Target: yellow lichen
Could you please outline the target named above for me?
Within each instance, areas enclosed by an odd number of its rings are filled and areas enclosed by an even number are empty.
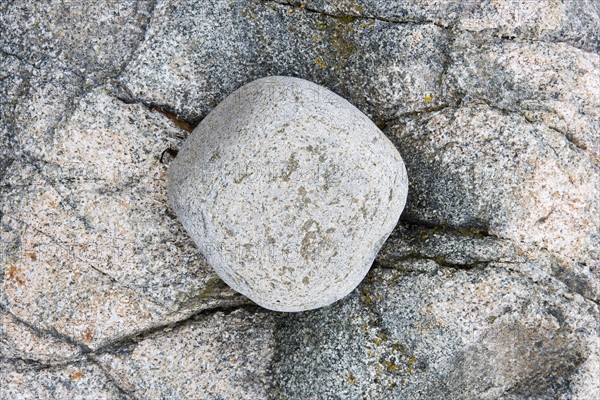
[[[320,57],[316,59],[315,62],[320,68],[325,69],[326,67],[326,65],[324,61],[320,58]]]
[[[401,367],[394,363],[395,362],[387,361],[382,361],[381,364],[384,367],[390,372],[394,373],[400,371]]]
[[[354,31],[352,24],[355,20],[355,17],[346,16],[337,18],[336,17],[330,38],[330,43],[334,48],[338,56],[342,62],[349,59],[351,55],[355,53],[357,49],[357,47],[350,37]]]

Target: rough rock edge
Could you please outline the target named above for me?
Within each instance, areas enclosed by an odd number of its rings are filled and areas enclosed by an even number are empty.
[[[421,20],[402,19],[388,18],[376,15],[346,14],[334,14],[314,8],[308,7],[298,0],[281,1],[279,0],[258,0],[264,4],[271,4],[290,7],[308,12],[315,13],[338,19],[345,19],[349,18],[363,20],[371,20],[400,25],[404,24],[411,25],[424,25],[431,24],[447,30],[452,34],[459,32],[479,33],[477,31],[466,29],[460,29],[456,26],[451,24],[444,24],[438,21],[425,19]],[[576,49],[593,54],[598,54],[598,52],[577,46],[569,41],[534,39],[527,39],[504,35],[495,35],[491,37],[518,43],[530,43],[535,42],[551,44],[564,44]]]
[[[149,0],[149,6],[148,15],[142,22],[140,26],[141,36],[136,46],[115,73],[106,75],[93,84],[86,84],[86,78],[80,74],[73,68],[61,61],[49,58],[45,58],[39,63],[34,63],[17,54],[12,53],[0,48],[0,53],[6,56],[13,57],[23,64],[40,71],[43,69],[37,64],[47,63],[53,67],[68,74],[72,74],[81,79],[83,83],[80,88],[80,92],[71,98],[65,114],[59,122],[48,128],[53,130],[68,125],[68,124],[76,111],[80,101],[87,95],[94,90],[104,86],[108,88],[111,92],[114,91],[114,84],[135,58],[140,48],[148,38],[147,33],[154,17],[154,11],[159,0]]]
[[[94,350],[83,344],[53,330],[41,329],[19,318],[0,305],[0,309],[11,317],[16,323],[21,324],[41,336],[50,336],[64,343],[78,348],[80,353],[64,361],[56,362],[43,362],[31,359],[15,358],[0,358],[4,361],[19,363],[25,363],[35,369],[45,369],[55,367],[63,367],[75,364],[87,359],[98,364],[97,356],[107,353],[111,354],[130,353],[138,343],[148,337],[186,325],[204,317],[220,312],[227,315],[237,310],[242,309],[253,313],[261,309],[259,306],[249,303],[240,305],[211,307],[190,315],[183,319],[150,327],[130,335],[114,339]],[[463,270],[480,270],[497,267],[505,268],[518,274],[538,285],[546,287],[559,286],[567,292],[575,295],[599,307],[600,303],[576,291],[564,282],[542,270],[536,271],[547,278],[551,285],[547,282],[534,280],[530,275],[530,271],[514,267],[524,264],[531,259],[531,255],[509,259],[502,258],[476,261],[469,263],[451,263],[445,262],[439,257],[430,257],[417,252],[395,261],[428,261],[434,263],[437,271],[447,271],[453,273]],[[372,269],[388,269],[405,272],[412,275],[427,274],[432,272],[410,270],[404,271],[397,266],[375,260]],[[467,234],[447,227],[434,227],[426,226],[427,229],[439,228],[455,234],[471,237],[490,238],[494,241],[513,243],[484,233],[483,236]],[[536,249],[534,255],[549,255],[553,257],[551,253],[546,250]]]
[[[451,235],[473,239],[488,239],[495,244],[504,244],[512,247],[517,253],[513,256],[495,257],[491,259],[482,259],[464,263],[460,262],[449,262],[441,256],[429,256],[417,251],[395,259],[392,263],[377,257],[372,268],[395,269],[401,269],[394,263],[429,260],[437,264],[438,269],[464,270],[479,269],[492,267],[496,264],[523,265],[530,261],[543,260],[554,262],[561,266],[566,265],[565,261],[561,260],[561,255],[543,247],[502,237],[492,234],[485,230],[468,228],[460,229],[446,226],[431,224],[421,221],[408,221],[402,217],[399,224],[406,223],[415,227],[430,231],[438,231],[440,235]],[[551,271],[543,271],[551,278],[565,287],[566,291],[579,296],[599,306],[600,300],[592,298],[563,280]],[[410,270],[411,273],[427,273]],[[392,235],[388,240],[393,239],[394,233]],[[524,274],[524,271],[518,271]]]
[[[440,79],[446,89],[451,89],[445,79],[449,67],[452,63],[451,54],[461,49],[455,49],[454,44],[458,34],[462,32],[471,33],[477,33],[467,29],[460,29],[454,25],[445,25],[437,21],[429,20],[393,19],[375,15],[358,15],[335,14],[314,8],[307,7],[303,3],[292,0],[288,1],[270,0],[258,0],[263,6],[288,7],[310,13],[319,14],[330,18],[337,19],[369,20],[398,25],[433,25],[443,29],[449,34],[450,42],[444,52],[446,57]],[[195,128],[201,121],[203,117],[191,120],[183,118],[177,113],[176,109],[168,104],[159,104],[133,95],[126,85],[120,83],[111,91],[117,99],[126,104],[142,104],[151,110],[160,112],[174,122],[177,127],[189,132]],[[561,131],[549,125],[543,121],[534,121],[527,117],[524,112],[497,107],[480,98],[473,98],[474,102],[481,102],[502,113],[518,115],[531,124],[539,124],[562,135],[571,143],[573,147],[585,154],[595,165],[600,166],[600,160],[588,149],[582,147],[566,132]],[[421,111],[412,111],[401,114],[389,120],[381,121],[377,125],[387,126],[396,122],[403,117],[412,116],[419,116],[427,113],[439,111],[452,106],[459,108],[463,105],[465,99],[463,97],[456,99],[448,98],[443,103]],[[107,78],[103,83],[89,89],[92,90],[112,80],[116,81],[124,73],[147,38],[146,35],[152,22],[157,0],[152,5],[147,23],[142,27],[144,35],[136,48],[125,64],[120,68],[118,73]],[[576,50],[593,54],[598,53],[581,48],[567,41],[553,41],[538,39],[523,39],[501,35],[496,35],[491,37],[505,42],[526,43],[543,43],[551,45],[565,45]]]
[[[98,366],[107,378],[124,397],[135,399],[133,395],[123,388],[98,360],[96,356],[105,353],[129,352],[138,342],[149,336],[190,323],[205,315],[221,312],[228,314],[240,308],[253,312],[260,307],[253,305],[247,305],[223,307],[219,306],[205,309],[177,321],[148,328],[134,334],[113,340],[92,351],[89,347],[53,330],[44,330],[19,318],[0,305],[0,309],[17,322],[41,336],[50,336],[64,343],[78,347],[81,353],[69,360],[53,363],[46,363],[31,359],[15,358],[1,358],[1,360],[13,364],[24,364],[37,370],[75,365],[85,360]],[[157,111],[174,122],[181,130],[188,131],[199,124],[200,120],[188,121],[179,118],[171,106],[164,104],[153,104],[142,99],[134,98],[126,88],[120,85],[116,87],[112,85],[125,71],[147,39],[147,33],[154,18],[154,13],[158,0],[151,0],[147,19],[140,26],[142,34],[138,44],[115,74],[107,75],[91,86],[83,87],[81,92],[72,98],[71,104],[64,118],[51,128],[55,129],[61,125],[67,125],[76,110],[80,100],[93,90],[103,86],[109,88],[113,97],[126,104],[140,104],[153,111]],[[424,25],[431,24],[450,31],[452,41],[457,30],[455,26],[448,26],[432,20],[399,20],[373,16],[332,14],[320,10],[308,8],[298,3],[273,0],[267,0],[260,3],[297,8],[306,12],[317,13],[333,18],[349,18],[379,21],[394,24]],[[511,270],[532,281],[530,274],[524,270],[510,268],[510,265],[519,265],[523,261],[490,260],[466,264],[440,263],[439,258],[416,255],[407,257],[405,261],[418,260],[426,260],[436,263],[442,269],[451,271],[479,269],[505,265]],[[536,42],[552,44],[564,44],[581,51],[597,54],[598,53],[578,47],[567,41],[550,41],[538,39],[521,39],[498,35],[499,39],[520,43],[529,43]],[[414,118],[430,113],[439,111],[452,106],[448,104],[443,104],[429,110],[407,113],[388,121],[384,121],[385,125],[392,124],[402,117]],[[561,280],[549,275],[553,283],[558,283],[568,291],[598,306],[600,302],[585,296],[574,290]],[[0,49],[3,55],[16,58],[20,62],[37,70],[41,70],[40,66],[26,60],[18,55]],[[548,127],[564,136],[574,148],[584,153],[598,166],[598,162],[587,151],[576,144],[564,133],[554,128]],[[51,64],[55,67],[85,80],[79,73],[55,60],[51,60]],[[501,112],[519,115],[529,123],[534,124],[521,112],[494,107],[481,99],[476,99]],[[517,245],[514,241],[493,235],[488,232],[481,232],[482,236],[501,241],[507,241]],[[429,229],[438,228],[446,230],[451,228],[428,225],[422,222],[413,221],[417,224]],[[372,268],[397,268],[381,264],[376,261]],[[459,99],[455,107],[460,109],[464,99]],[[540,253],[546,252],[553,256],[551,251],[543,249],[535,249]],[[545,282],[533,282],[539,285],[550,286]],[[442,76],[443,80],[447,68],[445,64]],[[425,272],[410,271],[416,274]]]
[[[337,19],[349,19],[347,18],[362,20],[369,20],[401,25],[401,24],[414,25],[425,25],[432,24],[444,29],[448,29],[450,27],[433,20],[421,20],[399,19],[394,19],[373,15],[364,15],[356,14],[358,15],[335,14],[329,13],[323,10],[308,7],[301,3],[296,3],[292,1],[261,0],[262,3],[267,4],[272,4],[282,6],[286,6],[312,13],[320,14],[326,16]]]

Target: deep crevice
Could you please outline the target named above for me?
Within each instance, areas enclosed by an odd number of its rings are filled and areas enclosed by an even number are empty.
[[[453,233],[462,236],[466,236],[476,238],[481,238],[485,237],[497,240],[509,240],[490,233],[488,228],[476,226],[470,227],[456,227],[448,225],[434,223],[409,217],[403,214],[400,219],[400,221],[412,226],[444,232]]]
[[[273,4],[290,7],[310,13],[317,14],[343,21],[344,22],[352,22],[356,20],[367,20],[376,21],[393,24],[418,25],[434,25],[447,30],[449,27],[432,20],[421,20],[399,19],[395,19],[378,16],[352,15],[353,14],[335,14],[309,7],[302,3],[297,3],[273,0],[262,0],[261,2],[265,4]]]
[[[83,354],[91,352],[91,349],[86,345],[77,341],[66,335],[59,333],[56,329],[52,328],[40,328],[17,316],[9,310],[4,305],[0,304],[0,310],[2,311],[12,318],[13,320],[29,329],[42,338],[46,336],[49,336],[62,342],[70,345],[79,349],[82,355]]]
[[[132,399],[137,400],[138,398],[127,390],[123,388],[123,387],[101,362],[91,355],[87,355],[87,360],[91,363],[97,366],[102,372],[108,381],[116,388],[119,393],[127,398],[131,398]]]
[[[190,133],[198,126],[202,119],[203,118],[193,119],[184,119],[179,116],[173,107],[167,105],[155,103],[140,99],[135,99],[131,97],[115,96],[116,99],[123,103],[128,105],[137,104],[142,105],[152,112],[157,112],[165,116],[176,126],[180,129]]]
[[[507,263],[506,261],[498,260],[493,260],[479,261],[465,264],[448,262],[444,256],[426,256],[419,253],[415,252],[394,259],[391,261],[377,260],[373,266],[377,268],[398,270],[403,268],[398,268],[394,265],[397,263],[409,261],[429,260],[434,262],[442,268],[448,268],[458,270],[470,270],[478,268],[482,269],[487,267],[492,263],[498,262],[503,263]]]
[[[252,304],[242,304],[244,305],[221,306],[212,307],[201,310],[181,320],[161,325],[153,326],[130,335],[113,341],[101,346],[92,352],[95,356],[107,353],[113,354],[128,353],[141,341],[153,335],[158,334],[167,329],[172,330],[176,329],[198,319],[221,312],[227,315],[241,309],[254,313],[262,309],[260,306]]]

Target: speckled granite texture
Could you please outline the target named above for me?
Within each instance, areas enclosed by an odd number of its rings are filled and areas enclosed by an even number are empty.
[[[179,399],[566,399],[595,400],[600,398],[600,212],[600,5],[594,0],[460,1],[257,1],[45,1],[5,0],[0,5],[0,398]],[[370,117],[395,145],[405,162],[410,182],[405,212],[362,284],[346,298],[327,308],[289,315],[265,311],[229,289],[210,268],[180,224],[167,200],[166,175],[173,155],[191,131],[223,98],[248,82],[271,74],[305,78],[336,92]]]
[[[348,102],[329,90],[306,80],[291,77],[271,76],[251,82],[231,94],[203,120],[186,141],[169,167],[168,184],[169,199],[179,219],[217,274],[231,287],[267,309],[278,311],[303,311],[326,306],[344,297],[358,286],[369,270],[378,252],[395,227],[406,202],[408,183],[405,166],[395,146],[366,116]]]

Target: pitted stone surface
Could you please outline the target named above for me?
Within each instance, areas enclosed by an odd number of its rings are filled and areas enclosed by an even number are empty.
[[[600,399],[600,264],[599,241],[600,123],[600,2],[593,0],[470,1],[294,0],[189,0],[49,1],[0,0],[0,399],[24,398],[343,399]],[[226,286],[205,262],[168,204],[166,176],[172,156],[160,157],[169,146],[178,149],[190,130],[229,94],[248,82],[269,75],[294,76],[313,81],[342,96],[372,119],[396,145],[406,165],[412,187],[400,223],[380,251],[372,270],[354,292],[332,306],[301,313],[274,313],[250,306],[232,310],[249,301]],[[167,110],[181,121],[174,123],[156,110]]]
[[[378,251],[395,226],[406,201],[408,182],[403,162],[395,147],[368,118],[348,102],[332,92],[309,81],[287,77],[268,77],[250,83],[233,93],[203,121],[187,140],[169,172],[169,196],[179,218],[210,264],[225,282],[260,305],[277,311],[300,311],[328,305],[347,295],[365,276]]]

